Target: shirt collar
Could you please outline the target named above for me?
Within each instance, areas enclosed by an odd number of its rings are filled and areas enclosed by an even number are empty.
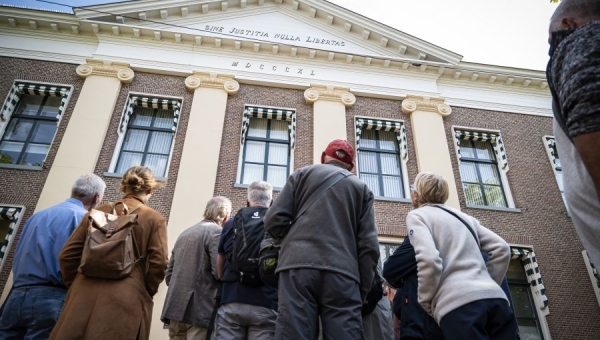
[[[66,201],[79,206],[79,207],[84,208],[84,207],[83,203],[79,200],[75,198],[68,198]]]

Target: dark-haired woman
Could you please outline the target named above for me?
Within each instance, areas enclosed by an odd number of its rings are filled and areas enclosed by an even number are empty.
[[[163,281],[168,261],[166,220],[161,214],[146,205],[154,190],[162,186],[155,178],[151,170],[145,167],[137,166],[129,169],[122,177],[121,190],[124,194],[121,200],[131,211],[138,215],[138,224],[132,228],[134,247],[139,252],[135,258],[145,257],[136,264],[131,275],[122,279],[107,279],[87,277],[78,272],[84,247],[88,233],[88,214],[82,221],[65,245],[60,254],[59,260],[63,278],[69,290],[60,318],[49,339],[149,339],[153,304],[152,297],[156,294],[159,284]],[[96,209],[111,213],[113,207],[109,204],[104,204]],[[123,204],[115,205],[118,214],[123,214]]]

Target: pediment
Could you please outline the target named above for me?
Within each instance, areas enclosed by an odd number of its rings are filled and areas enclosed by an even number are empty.
[[[423,61],[448,65],[457,65],[462,56],[421,40],[350,11],[322,0],[293,1],[289,0],[237,0],[225,1],[144,0],[95,6],[75,10],[76,16],[81,20],[160,30],[169,34],[181,34],[228,41],[238,49],[240,45],[265,44],[312,50],[308,53],[325,55],[332,59],[342,57],[351,62],[353,55],[365,59],[368,64],[370,58],[385,59],[392,61]]]

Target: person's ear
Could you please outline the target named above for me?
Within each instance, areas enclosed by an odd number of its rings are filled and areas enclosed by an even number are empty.
[[[579,26],[575,20],[566,17],[561,20],[561,28],[565,30],[568,30],[577,28]]]

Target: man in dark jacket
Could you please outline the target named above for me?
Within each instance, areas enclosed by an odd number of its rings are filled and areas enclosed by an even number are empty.
[[[554,123],[554,135],[563,172],[563,180],[565,195],[573,222],[580,238],[592,261],[596,267],[600,266],[600,183],[600,107],[600,0],[562,0],[552,17],[549,30],[550,58],[547,69],[547,76],[553,99]]]
[[[354,150],[350,144],[342,140],[333,140],[323,153],[321,159],[322,164],[301,168],[292,174],[264,218],[265,228],[277,241],[281,241],[281,251],[277,271],[279,275],[279,312],[276,328],[276,339],[314,339],[318,332],[318,316],[322,322],[324,339],[363,339],[361,308],[372,285],[379,256],[379,249],[373,207],[374,197],[367,185],[349,172],[353,167]]]
[[[410,240],[407,236],[402,243],[384,264],[383,275],[387,282],[398,289],[394,298],[394,313],[400,320],[400,339],[404,340],[413,339],[443,340],[444,337],[440,328],[432,317],[425,312],[418,302],[417,293],[418,280],[417,279],[417,265],[414,249],[410,242]]]

